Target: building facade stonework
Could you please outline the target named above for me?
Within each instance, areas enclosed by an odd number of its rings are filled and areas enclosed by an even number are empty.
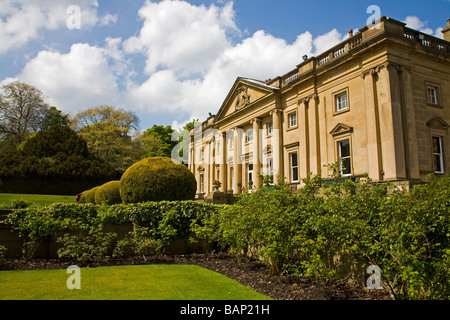
[[[310,173],[330,179],[330,173],[324,166],[339,162],[342,176],[356,178],[369,177],[375,182],[389,181],[408,186],[423,182],[429,173],[444,174],[450,172],[450,20],[444,30],[444,40],[427,35],[406,27],[404,23],[383,16],[376,27],[364,27],[333,48],[316,57],[303,57],[303,62],[288,74],[264,81],[238,77],[217,114],[208,118],[202,125],[192,130],[189,157],[189,167],[197,179],[199,199],[211,193],[220,181],[220,192],[237,194],[262,186],[261,175],[272,176],[275,184],[282,177],[295,189],[302,188],[302,180]]]

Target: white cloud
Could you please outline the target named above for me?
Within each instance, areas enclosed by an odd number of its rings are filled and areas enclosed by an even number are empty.
[[[106,14],[106,15],[100,18],[100,25],[104,25],[115,24],[117,22],[118,18],[118,16],[116,15]]]
[[[428,23],[428,21],[422,21],[419,17],[415,16],[409,16],[405,18],[404,22],[408,28],[414,29],[419,31],[439,38],[443,38],[443,34],[441,33],[442,27],[438,27],[435,31],[431,28],[427,27]]]
[[[333,30],[323,35],[317,37],[314,41],[314,43],[316,54],[320,54],[338,44],[343,40],[343,36],[335,29],[333,29]]]
[[[66,112],[75,113],[81,110],[103,104],[110,104],[115,105],[120,99],[115,76],[111,69],[103,49],[91,46],[87,44],[74,44],[71,48],[70,52],[66,54],[62,54],[58,52],[42,51],[26,65],[21,74],[16,77],[21,81],[26,82],[31,84],[42,90],[49,99],[49,103],[56,106]]]
[[[139,16],[144,22],[143,26],[138,35],[125,41],[124,48],[128,53],[145,53],[147,57],[146,72],[151,74],[160,68],[166,68],[189,74],[206,71],[219,55],[231,45],[226,33],[237,31],[234,21],[234,13],[231,2],[223,7],[218,7],[214,5],[207,6],[195,6],[184,1],[175,1],[165,0],[158,3],[147,1],[139,12]]]
[[[19,48],[32,40],[42,38],[42,31],[47,30],[54,30],[67,27],[67,21],[70,16],[67,12],[68,7],[72,5],[76,5],[80,7],[81,28],[90,28],[98,24],[103,25],[116,22],[118,18],[109,14],[102,17],[98,17],[98,4],[97,0],[60,0],[56,1],[52,0],[0,0],[0,44],[0,54],[4,54],[13,49]]]
[[[217,112],[236,78],[240,76],[263,80],[289,72],[300,62],[305,54],[310,56],[328,49],[341,41],[343,37],[335,30],[314,39],[311,33],[306,32],[298,36],[295,42],[291,43],[260,30],[236,43],[231,42],[232,35],[241,34],[236,27],[232,2],[227,3],[221,8],[211,5],[210,7],[194,6],[183,1],[164,1],[157,3],[149,2],[139,11],[144,23],[139,34],[124,41],[124,47],[127,53],[142,53],[146,58],[146,68],[147,80],[142,83],[129,82],[126,97],[127,104],[153,114],[173,113],[171,114],[184,114],[191,119],[204,119],[209,112]]]

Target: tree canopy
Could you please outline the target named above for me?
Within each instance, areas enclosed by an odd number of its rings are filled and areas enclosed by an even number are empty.
[[[0,181],[9,188],[14,188],[8,192],[23,192],[18,189],[12,190],[16,187],[20,188],[25,180],[29,186],[25,187],[35,193],[46,193],[43,184],[51,185],[53,194],[55,190],[61,194],[70,194],[74,192],[73,185],[79,187],[78,192],[85,190],[89,186],[98,184],[117,179],[119,175],[113,167],[89,153],[86,142],[70,128],[60,126],[39,132],[25,142],[22,150],[11,151],[0,156]]]
[[[119,170],[124,171],[131,165],[140,159],[141,154],[138,145],[133,139],[134,131],[138,129],[139,119],[135,114],[112,106],[98,106],[100,107],[91,108],[76,115],[73,121],[72,126],[87,143],[90,152]]]
[[[43,122],[49,111],[49,105],[45,102],[43,94],[40,90],[28,84],[17,82],[13,82],[2,87],[0,98],[0,138],[2,141],[2,151],[13,150],[25,140],[30,134],[41,130]]]

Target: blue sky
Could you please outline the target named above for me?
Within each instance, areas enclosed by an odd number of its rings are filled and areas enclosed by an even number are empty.
[[[440,37],[440,30],[450,18],[450,0],[373,1],[357,0],[338,1],[262,0],[209,1],[203,0],[152,0],[0,0],[0,85],[17,80],[32,84],[42,90],[49,103],[72,115],[91,107],[107,104],[136,112],[141,120],[141,130],[156,124],[179,126],[194,118],[203,120],[209,112],[216,114],[237,76],[251,77],[263,80],[287,73],[299,63],[303,54],[316,55],[343,40],[349,29],[363,28],[371,14],[366,12],[370,5],[379,6],[382,15],[408,23],[409,27]],[[68,28],[67,21],[80,21],[79,29]],[[66,10],[73,4],[80,9],[79,14]]]

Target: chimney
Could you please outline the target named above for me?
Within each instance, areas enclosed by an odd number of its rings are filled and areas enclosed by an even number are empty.
[[[441,31],[444,35],[444,40],[448,41],[449,43],[450,41],[450,19],[448,19],[447,22],[447,26]]]

